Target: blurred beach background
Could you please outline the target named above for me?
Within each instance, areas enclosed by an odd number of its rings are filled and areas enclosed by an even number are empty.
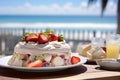
[[[17,44],[19,41],[21,36],[25,34],[25,32],[36,32],[36,33],[49,28],[50,29],[54,30],[57,34],[60,33],[64,35],[64,37],[69,44],[70,44],[74,51],[78,43],[83,42],[90,42],[93,37],[100,37],[104,39],[105,39],[108,34],[116,33],[117,25],[117,1],[119,0],[108,0],[108,4],[102,16],[101,11],[101,0],[96,0],[96,2],[94,4],[88,5],[88,0],[42,0],[0,0],[0,54],[4,53],[5,54],[12,54],[15,44]]]

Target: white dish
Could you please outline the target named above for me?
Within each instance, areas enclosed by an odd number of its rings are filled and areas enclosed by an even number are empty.
[[[71,57],[72,56],[76,56],[80,57],[81,61],[79,63],[72,65],[63,66],[53,67],[46,67],[34,68],[20,67],[14,66],[10,66],[7,64],[9,59],[13,56],[8,56],[0,58],[0,67],[10,68],[13,69],[21,71],[30,72],[49,72],[63,70],[69,68],[76,67],[81,65],[85,63],[86,63],[87,59],[83,57],[78,55],[78,53],[72,53]]]
[[[120,70],[120,62],[119,62],[115,59],[99,59],[101,60],[96,60],[96,62],[99,66],[100,65],[101,68],[109,70]]]

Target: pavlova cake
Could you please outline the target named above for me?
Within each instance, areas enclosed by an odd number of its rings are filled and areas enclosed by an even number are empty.
[[[54,32],[50,30],[46,30],[46,31],[38,33],[39,34],[33,33],[25,33],[27,34],[23,37],[21,42],[20,42],[15,46],[13,55],[9,61],[8,60],[8,65],[12,66],[27,67],[48,67],[63,66],[73,64],[75,64],[81,61],[80,60],[79,58],[74,56],[72,58],[71,55],[71,49],[69,45],[67,44],[63,38],[63,36],[61,35],[56,36]]]

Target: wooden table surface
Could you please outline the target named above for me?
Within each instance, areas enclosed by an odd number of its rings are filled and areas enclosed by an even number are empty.
[[[120,80],[120,71],[110,71],[101,69],[98,65],[92,64],[85,64],[77,67],[71,68],[65,70],[53,72],[24,72],[11,69],[0,67],[0,80],[34,80],[32,79],[37,80],[41,80],[39,79],[44,80],[67,80],[65,79],[70,80],[86,79],[91,79],[102,80],[100,79],[105,80],[107,79],[112,80]]]

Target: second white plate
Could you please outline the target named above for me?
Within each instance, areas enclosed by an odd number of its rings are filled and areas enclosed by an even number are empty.
[[[120,70],[120,62],[119,62],[115,59],[102,59],[100,60],[96,60],[97,63],[101,68],[109,70]]]

